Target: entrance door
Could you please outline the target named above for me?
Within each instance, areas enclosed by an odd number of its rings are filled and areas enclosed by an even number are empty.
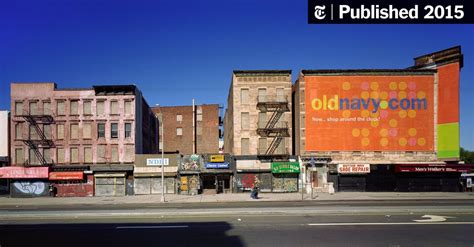
[[[310,174],[312,174],[312,187],[314,188],[318,187],[319,183],[318,180],[318,172],[316,171],[314,171]]]
[[[223,178],[219,178],[217,182],[218,185],[216,189],[217,189],[217,193],[222,193],[224,192],[225,182]]]

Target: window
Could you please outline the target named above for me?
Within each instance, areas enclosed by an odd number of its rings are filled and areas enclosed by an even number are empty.
[[[196,121],[202,121],[202,112],[198,112],[196,116]]]
[[[22,123],[17,123],[15,126],[15,139],[19,140],[23,139],[22,134],[22,127],[23,127]]]
[[[36,130],[35,126],[31,125],[29,125],[29,138],[32,140],[38,140],[39,138],[37,130]]]
[[[118,123],[111,123],[111,138],[118,138]]]
[[[267,124],[267,120],[266,113],[264,112],[259,112],[258,127],[259,128],[265,128],[266,124]]]
[[[15,102],[15,114],[18,115],[23,115],[23,103],[21,102]]]
[[[79,139],[79,131],[78,124],[71,124],[70,127],[70,139]]]
[[[87,163],[92,163],[92,147],[84,147],[84,162]]]
[[[79,102],[76,100],[72,101],[70,103],[70,115],[76,115],[80,114],[78,112],[78,108]]]
[[[79,163],[79,155],[78,148],[76,147],[72,147],[74,148],[70,148],[70,162],[73,163]]]
[[[37,102],[29,102],[29,114],[32,115],[38,115]]]
[[[44,150],[43,148],[43,154],[44,160],[45,160],[47,164],[51,164],[52,162],[50,153],[50,149],[49,148],[45,148]]]
[[[51,140],[52,139],[51,130],[51,125],[43,125],[43,131],[44,135],[47,140]]]
[[[125,123],[125,138],[129,138],[131,137],[132,125],[131,123]]]
[[[104,114],[104,110],[105,102],[103,101],[97,101],[96,110],[97,115],[102,115]]]
[[[259,141],[258,154],[265,154],[267,149],[267,139],[265,138],[259,138]]]
[[[86,115],[92,115],[92,102],[90,101],[84,101],[83,104],[83,114]]]
[[[115,114],[113,115],[119,114],[118,111],[118,101],[111,101],[110,108],[110,114]]]
[[[45,115],[52,115],[51,106],[51,104],[48,100],[47,102],[43,102],[43,111]]]
[[[250,121],[249,117],[249,113],[247,112],[242,112],[241,115],[241,129],[243,130],[247,130],[250,128],[249,119]]]
[[[125,115],[132,115],[132,101],[127,100],[126,102],[125,100]]]
[[[248,104],[249,102],[249,89],[241,89],[241,104]]]
[[[284,93],[284,88],[278,88],[276,89],[277,101],[280,102],[286,102],[285,96]]]
[[[132,145],[125,145],[125,155],[124,160],[127,162],[133,162],[134,152],[135,154],[134,146]]]
[[[98,123],[97,126],[97,130],[98,132],[97,137],[100,138],[105,138],[105,123]]]
[[[15,151],[15,164],[24,164],[24,157],[23,148],[16,148]]]
[[[97,148],[97,162],[100,163],[105,163],[106,161],[106,145],[98,145]]]
[[[248,155],[249,153],[249,138],[242,138],[241,141],[241,155]]]
[[[63,148],[58,148],[56,149],[57,153],[57,163],[61,164],[65,163],[65,149]]]
[[[266,102],[266,90],[265,88],[262,88],[258,89],[258,102]]]
[[[116,163],[120,162],[119,161],[119,155],[118,146],[116,145],[112,145],[111,150],[111,162]]]
[[[177,114],[176,117],[177,122],[182,122],[183,117],[182,116],[181,114]]]
[[[64,124],[57,124],[56,126],[57,134],[56,132],[57,137],[55,138],[60,139],[64,139]]]
[[[176,128],[176,135],[178,136],[182,136],[182,128]]]
[[[92,137],[91,123],[84,123],[83,126],[83,139],[91,139]]]
[[[65,102],[63,101],[58,101],[57,104],[57,114],[60,116],[64,116],[65,114]]]
[[[29,164],[36,165],[40,164],[35,152],[34,149],[29,149]]]

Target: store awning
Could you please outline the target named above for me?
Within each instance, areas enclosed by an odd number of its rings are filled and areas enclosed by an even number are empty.
[[[94,174],[94,177],[125,177],[125,173],[96,173],[98,174]]]
[[[464,173],[469,173],[473,171],[474,165],[456,164],[397,164],[395,170],[397,172],[409,172],[432,173],[455,172]]]

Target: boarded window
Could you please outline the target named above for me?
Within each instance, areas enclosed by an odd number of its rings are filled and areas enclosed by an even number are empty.
[[[132,101],[125,101],[125,115],[131,115],[132,113]]]
[[[249,138],[242,138],[241,141],[241,155],[249,155]]]
[[[83,126],[83,138],[86,139],[91,139],[92,137],[91,123],[84,123]]]
[[[248,130],[250,128],[249,119],[249,113],[247,112],[242,112],[241,115],[241,129],[244,130]]]
[[[111,123],[111,138],[118,138],[118,123]]]
[[[29,149],[29,164],[36,165],[40,164],[38,159],[37,157],[34,149]]]
[[[23,139],[22,133],[22,129],[23,125],[22,123],[17,123],[15,126],[15,139],[19,140]]]
[[[57,114],[60,116],[64,116],[65,114],[65,102],[63,101],[58,101],[57,104]]]
[[[262,88],[258,89],[258,102],[266,102],[266,90],[267,89]]]
[[[71,124],[70,127],[70,135],[71,139],[79,139],[79,131],[78,124]]]
[[[196,116],[196,121],[202,121],[203,117],[202,118],[202,113],[198,113]]]
[[[107,159],[106,158],[106,145],[98,145],[97,148],[97,162],[100,163],[105,163]]]
[[[29,136],[31,140],[38,140],[39,138],[38,132],[37,131],[34,125],[29,125]]]
[[[110,114],[119,114],[118,109],[118,101],[111,101],[110,108]]]
[[[43,156],[47,164],[51,164],[52,162],[51,158],[50,149],[46,148],[44,149],[43,150]]]
[[[46,139],[50,140],[52,139],[51,130],[51,125],[43,125],[43,132]]]
[[[105,138],[105,123],[99,123],[97,124],[98,138]]]
[[[79,163],[79,155],[78,148],[76,147],[72,148],[70,148],[70,162],[73,163]]]
[[[52,115],[51,106],[51,104],[48,100],[48,102],[43,102],[43,111],[45,115]]]
[[[116,163],[120,162],[119,161],[119,155],[118,146],[116,145],[112,145],[111,150],[111,162]]]
[[[181,114],[177,114],[176,117],[177,122],[181,122],[183,119],[182,115]]]
[[[104,114],[104,110],[105,102],[103,101],[97,101],[96,110],[97,115],[102,115]]]
[[[125,155],[124,160],[127,162],[133,162],[134,152],[134,146],[132,145],[125,145]]]
[[[265,112],[259,112],[258,127],[259,128],[265,128],[265,127],[267,123],[267,117]]]
[[[79,114],[78,109],[79,102],[76,99],[75,101],[71,101],[70,104],[70,115],[77,115]]]
[[[125,123],[125,138],[130,138],[131,136],[132,128],[132,124],[130,123]]]
[[[176,128],[176,135],[178,136],[182,136],[182,128]]]
[[[24,155],[23,148],[16,148],[15,151],[15,164],[24,164]]]
[[[23,115],[23,103],[21,102],[15,102],[15,114],[18,115]]]
[[[265,154],[267,149],[267,139],[265,138],[259,138],[259,141],[258,154]]]
[[[248,104],[249,102],[249,89],[241,89],[241,104]]]
[[[284,89],[282,88],[277,88],[276,91],[277,97],[277,101],[280,102],[286,102],[286,99],[284,93]]]
[[[29,105],[29,114],[32,115],[38,115],[37,102],[30,102]]]
[[[84,101],[83,104],[83,114],[86,115],[92,115],[92,102],[90,101]]]
[[[84,162],[87,163],[92,163],[92,156],[93,158],[92,151],[92,147],[84,147]]]
[[[64,162],[65,164],[65,149],[63,148],[57,148],[56,150],[57,154],[56,155],[57,163],[63,164]]]
[[[56,126],[56,130],[58,131],[56,131],[57,139],[64,139],[64,124],[57,124]]]

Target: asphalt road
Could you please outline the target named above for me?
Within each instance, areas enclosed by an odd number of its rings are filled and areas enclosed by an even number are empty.
[[[253,204],[240,207],[205,208],[201,207],[181,209],[177,208],[126,208],[107,210],[103,208],[93,209],[73,209],[43,210],[23,209],[17,210],[7,209],[0,210],[0,246],[183,246],[330,246],[470,246],[474,246],[474,209],[471,202],[456,202],[435,204],[424,201],[418,204],[414,202],[386,203],[347,204],[343,203],[327,205],[291,205],[284,203],[274,203],[257,207]]]

